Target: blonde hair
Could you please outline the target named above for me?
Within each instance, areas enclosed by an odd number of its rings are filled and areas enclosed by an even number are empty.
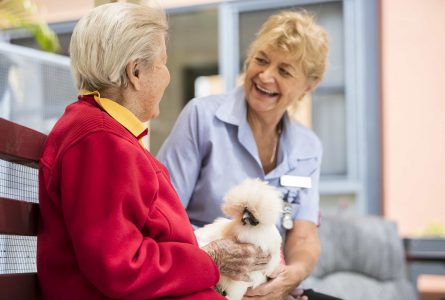
[[[162,43],[166,37],[168,27],[165,13],[161,8],[138,4],[126,3],[111,3],[96,7],[86,15],[80,19],[74,29],[71,39],[70,45],[71,67],[78,89],[93,90],[102,90],[112,87],[120,87],[128,85],[128,78],[126,72],[126,67],[129,61],[138,60],[142,63],[151,66],[162,50]]]
[[[245,63],[245,68],[256,53],[263,47],[271,47],[282,50],[293,55],[296,62],[301,64],[304,73],[307,79],[317,81],[322,80],[326,68],[328,48],[328,37],[327,33],[322,27],[315,23],[314,17],[305,10],[297,11],[283,11],[275,15],[269,17],[257,34],[255,39],[250,46],[247,52],[247,57]]]

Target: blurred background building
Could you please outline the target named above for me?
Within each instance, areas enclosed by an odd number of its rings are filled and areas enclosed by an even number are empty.
[[[324,146],[324,153],[320,189],[323,214],[369,214],[380,215],[396,222],[402,237],[415,237],[422,235],[445,236],[445,30],[445,0],[280,0],[208,1],[163,0],[158,2],[167,9],[170,26],[168,45],[168,64],[172,79],[161,103],[161,116],[150,124],[150,149],[155,154],[168,134],[182,108],[191,98],[230,89],[236,85],[241,73],[246,50],[255,33],[268,16],[279,10],[286,9],[304,8],[314,13],[318,22],[329,31],[331,46],[327,74],[321,85],[316,89],[300,117],[320,136]],[[68,47],[71,33],[78,19],[96,5],[111,1],[78,0],[74,1],[39,0],[40,13],[57,34],[61,46],[57,54],[41,52],[32,35],[23,29],[0,30],[0,88],[0,116],[45,132],[49,131],[63,112],[65,106],[76,99],[76,91],[70,74]],[[445,295],[445,280],[440,281]],[[445,263],[439,268],[445,272]]]

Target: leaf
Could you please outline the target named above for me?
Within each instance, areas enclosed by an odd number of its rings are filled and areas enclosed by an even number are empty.
[[[23,28],[31,32],[39,45],[42,49],[51,52],[55,52],[61,48],[57,36],[40,17],[37,5],[33,0],[0,0],[0,29],[9,28]]]
[[[47,51],[52,52],[57,52],[60,48],[60,46],[57,35],[45,24],[40,24],[36,25],[27,25],[28,30],[29,30],[33,33],[34,37],[41,48]]]

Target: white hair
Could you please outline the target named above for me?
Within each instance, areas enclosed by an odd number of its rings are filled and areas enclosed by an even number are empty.
[[[164,12],[161,8],[147,5],[127,3],[111,3],[96,7],[86,15],[80,19],[74,29],[71,39],[70,45],[71,67],[78,89],[93,90],[102,90],[112,87],[122,87],[128,84],[126,69],[128,62],[136,60],[150,67],[161,52],[162,46],[168,30],[167,20]]]

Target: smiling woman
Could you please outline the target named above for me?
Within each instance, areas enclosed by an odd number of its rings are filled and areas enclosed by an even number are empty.
[[[287,194],[286,210],[278,226],[284,241],[284,253],[286,264],[279,267],[270,275],[272,279],[254,289],[248,291],[246,295],[258,299],[280,299],[293,294],[297,299],[301,297],[301,290],[296,289],[302,280],[306,278],[314,267],[320,251],[317,229],[319,210],[319,200],[318,187],[322,150],[318,137],[309,129],[289,117],[287,110],[290,106],[302,100],[305,95],[314,89],[322,79],[325,72],[328,48],[327,34],[323,28],[316,24],[312,16],[304,10],[296,11],[284,11],[270,17],[259,31],[247,54],[244,85],[224,94],[194,99],[182,111],[171,133],[158,153],[158,157],[170,170],[173,182],[193,224],[198,227],[208,224],[222,215],[221,200],[227,191],[247,178],[259,178],[278,188],[283,194]],[[283,186],[280,180],[283,176],[302,177],[311,182],[311,186]]]
[[[286,111],[294,102],[299,101],[309,92],[310,92],[320,80],[307,80],[300,64],[297,63],[293,55],[289,53],[284,53],[272,46],[266,45],[265,49],[259,48],[252,56],[247,64],[244,88],[247,104],[247,119],[253,131],[258,148],[261,162],[265,173],[269,173],[276,165],[276,154],[279,140],[282,129],[282,124],[280,120]],[[267,130],[271,128],[276,130]]]

